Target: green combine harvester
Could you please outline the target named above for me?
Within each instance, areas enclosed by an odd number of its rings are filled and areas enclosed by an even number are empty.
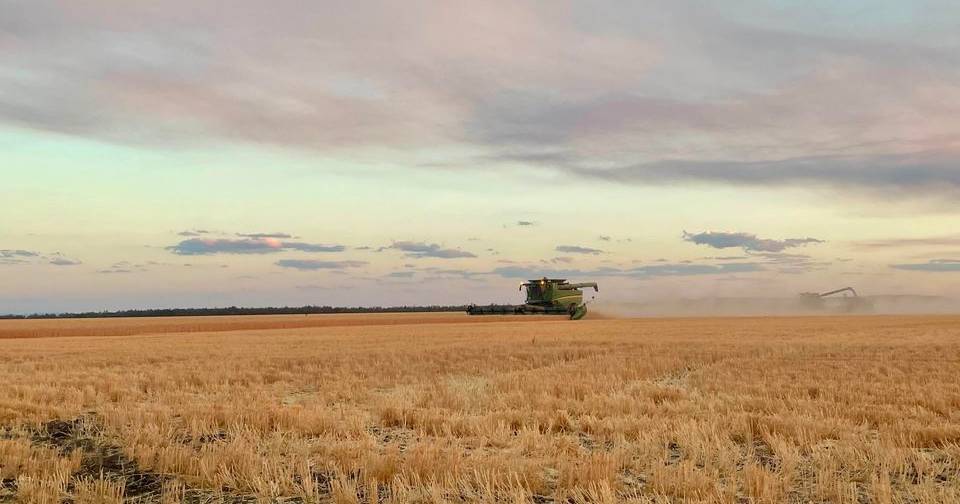
[[[587,314],[587,307],[583,300],[582,288],[593,288],[595,292],[599,290],[596,282],[578,283],[571,284],[564,279],[551,279],[545,277],[537,280],[530,280],[520,285],[520,289],[526,288],[527,295],[525,303],[521,305],[489,305],[483,306],[469,305],[466,312],[470,315],[568,315],[571,320],[579,320]]]

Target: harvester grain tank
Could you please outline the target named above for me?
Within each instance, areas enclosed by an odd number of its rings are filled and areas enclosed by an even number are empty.
[[[545,278],[530,280],[520,285],[520,290],[526,289],[526,299],[523,305],[488,305],[484,306],[472,305],[468,306],[467,313],[471,315],[568,315],[570,319],[575,320],[583,318],[587,312],[586,303],[583,302],[583,293],[580,289],[591,288],[598,292],[597,282],[571,283],[564,279]]]

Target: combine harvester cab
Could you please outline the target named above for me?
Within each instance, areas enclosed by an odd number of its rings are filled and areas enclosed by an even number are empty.
[[[586,303],[583,302],[583,292],[579,289],[588,288],[593,288],[595,292],[599,290],[596,282],[578,283],[569,283],[564,279],[551,279],[545,277],[541,279],[530,280],[520,285],[520,290],[526,289],[526,299],[523,305],[491,305],[485,306],[471,305],[466,309],[469,315],[568,315],[571,320],[577,320],[583,318],[587,312]]]

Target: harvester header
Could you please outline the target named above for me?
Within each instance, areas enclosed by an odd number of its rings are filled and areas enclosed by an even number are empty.
[[[545,277],[538,279],[533,279],[520,284],[520,290],[526,289],[526,299],[523,305],[493,305],[483,306],[471,305],[466,309],[469,315],[568,315],[570,319],[577,320],[584,317],[587,311],[586,305],[583,301],[583,293],[580,289],[591,288],[598,292],[598,286],[596,282],[570,283],[565,279],[554,279]]]

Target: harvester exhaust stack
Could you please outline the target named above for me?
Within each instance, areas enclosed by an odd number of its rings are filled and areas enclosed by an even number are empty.
[[[568,315],[570,319],[575,320],[583,318],[587,311],[586,305],[583,301],[583,292],[579,289],[592,288],[597,292],[598,288],[597,282],[575,283],[569,283],[564,279],[553,279],[545,278],[531,280],[520,284],[520,290],[526,289],[526,302],[521,305],[491,305],[485,306],[469,305],[466,312],[471,315],[505,315],[509,314],[522,315]]]

